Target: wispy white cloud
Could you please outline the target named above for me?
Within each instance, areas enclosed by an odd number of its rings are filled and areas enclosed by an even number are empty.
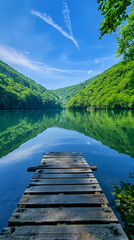
[[[64,30],[64,29],[54,22],[54,21],[51,16],[50,16],[46,13],[42,13],[38,11],[32,10],[31,11],[32,14],[40,18],[50,25],[54,27],[57,30],[64,36],[69,39],[74,43],[78,50],[79,48],[79,47],[78,43],[74,37],[73,35],[71,22],[70,17],[68,6],[66,2],[64,0],[63,5],[64,3],[63,8],[63,15],[66,27],[68,28],[69,32],[69,33]]]
[[[41,62],[31,60],[25,55],[13,48],[9,46],[6,46],[0,45],[0,59],[7,62],[7,63],[16,65],[24,67],[37,72],[40,73],[47,74],[49,78],[49,75],[52,76],[52,73],[56,73],[56,72],[61,74],[74,75],[78,76],[82,74],[87,74],[92,71],[85,70],[69,69],[64,69],[56,68],[52,66],[48,66],[47,64],[44,64]]]
[[[72,28],[70,17],[69,9],[67,4],[64,0],[63,5],[63,11],[62,12],[64,19],[65,24],[68,29],[70,33],[70,35],[72,35],[73,37]]]
[[[32,154],[42,151],[42,147],[44,143],[42,144],[38,143],[36,144],[31,147],[25,148],[26,149],[21,149],[21,147],[18,149],[10,153],[6,156],[1,159],[0,164],[7,164],[11,163],[9,164],[16,162],[20,162],[26,160],[28,160],[26,159],[32,155]],[[24,147],[27,144],[23,144]]]
[[[91,70],[87,71],[89,70],[79,70],[75,69],[77,70],[71,69],[60,69],[47,66],[46,65],[46,70],[50,72],[51,71],[57,72],[64,73],[72,75],[88,74],[89,74],[93,71]]]
[[[92,70],[90,70],[89,69],[88,74],[91,74],[92,72]]]
[[[86,47],[88,48],[86,49],[101,49],[105,47],[102,45],[90,45]]]
[[[2,61],[8,61],[6,62],[14,64],[25,67],[38,72],[41,71],[39,64],[40,66],[41,64],[41,62],[34,61],[30,61],[27,57],[28,56],[26,56],[19,51],[18,51],[15,49],[11,47],[7,46],[0,45],[0,59],[4,60]]]
[[[88,145],[92,145],[91,144],[88,140],[87,143]]]
[[[112,61],[116,62],[114,61],[118,62],[121,61],[122,58],[118,58],[117,60],[115,53],[114,55],[103,57],[96,58],[95,61],[96,64],[100,63],[104,63],[108,61],[109,61],[113,62]]]
[[[91,60],[81,60],[73,61],[69,59],[68,58],[67,54],[63,53],[64,54],[61,54],[59,58],[60,62],[61,62],[73,65],[82,65],[89,66],[93,63],[92,62]]]

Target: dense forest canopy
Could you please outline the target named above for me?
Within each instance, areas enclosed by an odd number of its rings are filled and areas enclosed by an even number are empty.
[[[115,65],[108,70],[102,74],[95,80],[88,85],[87,86],[84,90],[82,90],[72,98],[70,100],[67,104],[68,109],[69,108],[87,108],[91,107],[104,109],[107,108],[134,108],[134,61],[123,61],[118,64]]]
[[[42,108],[60,108],[61,106],[59,99],[52,91],[49,91],[45,88],[29,78],[26,77],[12,68],[4,62],[0,61],[0,109],[20,109],[33,108],[37,109]]]
[[[103,109],[108,108],[134,108],[134,61],[132,60],[120,62],[101,74],[94,77],[82,83],[69,87],[58,89],[53,91],[47,90],[47,89],[21,74],[16,71],[4,62],[0,61],[0,109],[27,109],[56,108],[60,108],[64,107],[71,108],[88,108],[90,107]]]
[[[80,90],[85,89],[86,86],[91,82],[99,77],[99,75],[96,75],[96,76],[83,82],[76,85],[71,86],[63,88],[58,89],[53,91],[58,97],[59,95],[59,97],[62,102],[63,106],[65,106],[70,99],[80,91]]]

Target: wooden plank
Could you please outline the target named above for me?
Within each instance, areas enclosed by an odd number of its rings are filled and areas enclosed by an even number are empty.
[[[64,163],[60,162],[56,163],[52,162],[50,163],[41,163],[40,162],[39,167],[52,168],[57,168],[55,169],[60,168],[72,168],[70,169],[75,168],[90,168],[88,164],[87,163],[83,164],[85,163]]]
[[[46,159],[42,159],[41,163],[45,163],[43,164],[48,163],[54,162],[57,163],[59,162],[60,164],[61,162],[64,163],[71,163],[69,164],[76,163],[83,163],[87,164],[86,160],[85,159],[81,160],[83,159],[75,160],[77,159],[72,160],[68,159],[67,160],[65,159],[61,159],[57,158],[59,159],[49,159],[51,160]],[[91,166],[89,167],[93,170],[91,171],[97,171],[97,167],[95,166]]]
[[[47,207],[52,206],[50,207],[59,206],[96,206],[100,206],[105,203],[106,204],[108,204],[108,202],[104,194],[96,194],[98,195],[92,194],[67,194],[69,195],[60,194],[54,195],[23,195],[18,205],[18,207],[20,207],[25,204],[25,208],[32,207]]]
[[[81,174],[86,173],[92,173],[92,170],[90,169],[85,169],[87,168],[83,169],[79,169],[75,168],[77,169],[37,169],[35,173],[48,174],[71,174],[69,173],[73,174],[71,173],[76,174],[78,174],[83,173]]]
[[[15,209],[13,213],[8,222],[8,226],[13,226],[18,225],[16,226],[29,225],[39,225],[48,224],[69,223],[93,223],[105,223],[118,222],[117,218],[116,217],[111,208],[107,207],[107,208],[96,207],[98,208],[92,207],[93,208],[85,207],[71,207],[66,208],[66,207],[61,208],[63,207],[57,208],[59,207],[55,208],[28,208],[18,209],[20,208]]]
[[[41,173],[41,172],[44,173],[85,173],[89,172],[88,173],[92,172],[91,165],[90,168],[83,168],[85,169],[80,168],[76,169],[78,168],[66,169],[60,169],[62,168],[56,169],[45,169],[45,167],[41,168],[43,167],[35,166],[37,167],[30,167],[26,170],[29,172],[33,172],[37,171]]]
[[[43,155],[43,158],[83,158],[84,160],[84,156],[82,155],[76,154],[74,155]]]
[[[128,239],[122,228],[120,224],[85,224],[81,225],[81,224],[77,225],[71,224],[73,225],[64,225],[52,226],[48,225],[46,226],[29,226],[11,227],[5,228],[1,237],[0,235],[0,240],[52,240],[82,240],[128,240]]]
[[[53,160],[42,160],[41,163],[48,164],[54,163],[59,164],[64,164],[62,165],[67,164],[86,164],[87,166],[87,162],[86,161],[76,160],[70,160],[66,161],[61,159],[62,160],[58,159],[57,160],[55,159]]]
[[[47,161],[51,161],[56,160],[59,161],[57,160],[62,161],[86,161],[84,158],[80,157],[43,157],[42,160]]]
[[[66,158],[52,158],[48,159],[44,158],[40,161],[45,161],[52,162],[50,161],[54,162],[52,161],[60,162],[64,162],[62,163],[69,162],[86,162],[86,160],[85,159],[77,158],[71,158],[73,159],[69,158],[64,159]]]
[[[87,177],[91,178],[94,178],[94,175],[91,173],[87,173],[73,174],[74,173],[70,174],[69,173],[65,174],[64,173],[62,174],[63,173],[59,174],[60,173],[54,174],[42,174],[35,172],[35,173],[32,178],[33,179],[55,179],[53,178],[57,179],[61,179],[59,178],[65,179],[63,178],[67,179],[65,178],[69,179],[67,178],[89,178]]]
[[[29,186],[47,185],[79,185],[94,184],[98,183],[97,179],[95,178],[74,178],[76,179],[72,178],[67,178],[69,179],[32,179],[29,184]]]
[[[35,186],[27,188],[26,187],[25,194],[45,194],[64,193],[68,194],[70,193],[74,194],[79,193],[89,193],[102,192],[102,190],[99,185],[100,184],[95,184],[91,185],[53,185],[39,186]]]
[[[60,158],[67,159],[84,159],[85,161],[85,159],[82,155],[80,156],[81,155],[71,156],[63,156],[65,155],[59,156],[55,155],[45,156],[44,154],[43,159],[55,159],[53,158],[58,159],[62,159]]]
[[[89,167],[93,170],[91,171],[97,171],[97,167],[95,166],[91,166]]]
[[[52,152],[50,153],[44,153],[44,156],[83,156],[81,152]]]
[[[42,158],[41,163],[45,163],[43,162],[47,163],[56,162],[54,163],[59,163],[59,162],[63,164],[68,163],[73,163],[71,164],[78,163],[83,163],[87,164],[88,163],[84,160],[80,159],[62,159],[64,158],[60,159],[59,158],[57,159],[53,158],[55,159],[43,159]]]

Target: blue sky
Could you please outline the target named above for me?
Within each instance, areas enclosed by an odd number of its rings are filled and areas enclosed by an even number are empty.
[[[0,59],[4,61],[17,70],[27,76],[49,89],[55,89],[76,84],[88,79],[102,72],[118,62],[121,59],[116,59],[117,40],[115,38],[115,34],[104,36],[102,40],[99,40],[99,23],[102,18],[101,14],[98,10],[97,0],[16,0],[1,0],[0,13]]]

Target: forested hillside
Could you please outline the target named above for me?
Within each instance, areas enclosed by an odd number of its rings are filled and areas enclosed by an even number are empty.
[[[82,90],[72,98],[70,100],[67,104],[68,109],[69,108],[87,108],[91,107],[104,109],[107,108],[134,108],[134,61],[123,61],[113,66],[108,70],[102,74],[95,80],[88,85],[86,87],[84,90]]]
[[[94,77],[83,82],[79,84],[68,87],[57,89],[53,91],[58,97],[59,95],[59,97],[62,102],[63,106],[65,106],[69,100],[81,90],[85,89],[86,86],[91,82],[99,77],[99,75],[95,76]]]
[[[59,99],[52,91],[49,91],[45,88],[29,78],[26,77],[12,68],[4,62],[0,61],[0,109],[29,109],[50,108],[60,108],[61,106]]]

